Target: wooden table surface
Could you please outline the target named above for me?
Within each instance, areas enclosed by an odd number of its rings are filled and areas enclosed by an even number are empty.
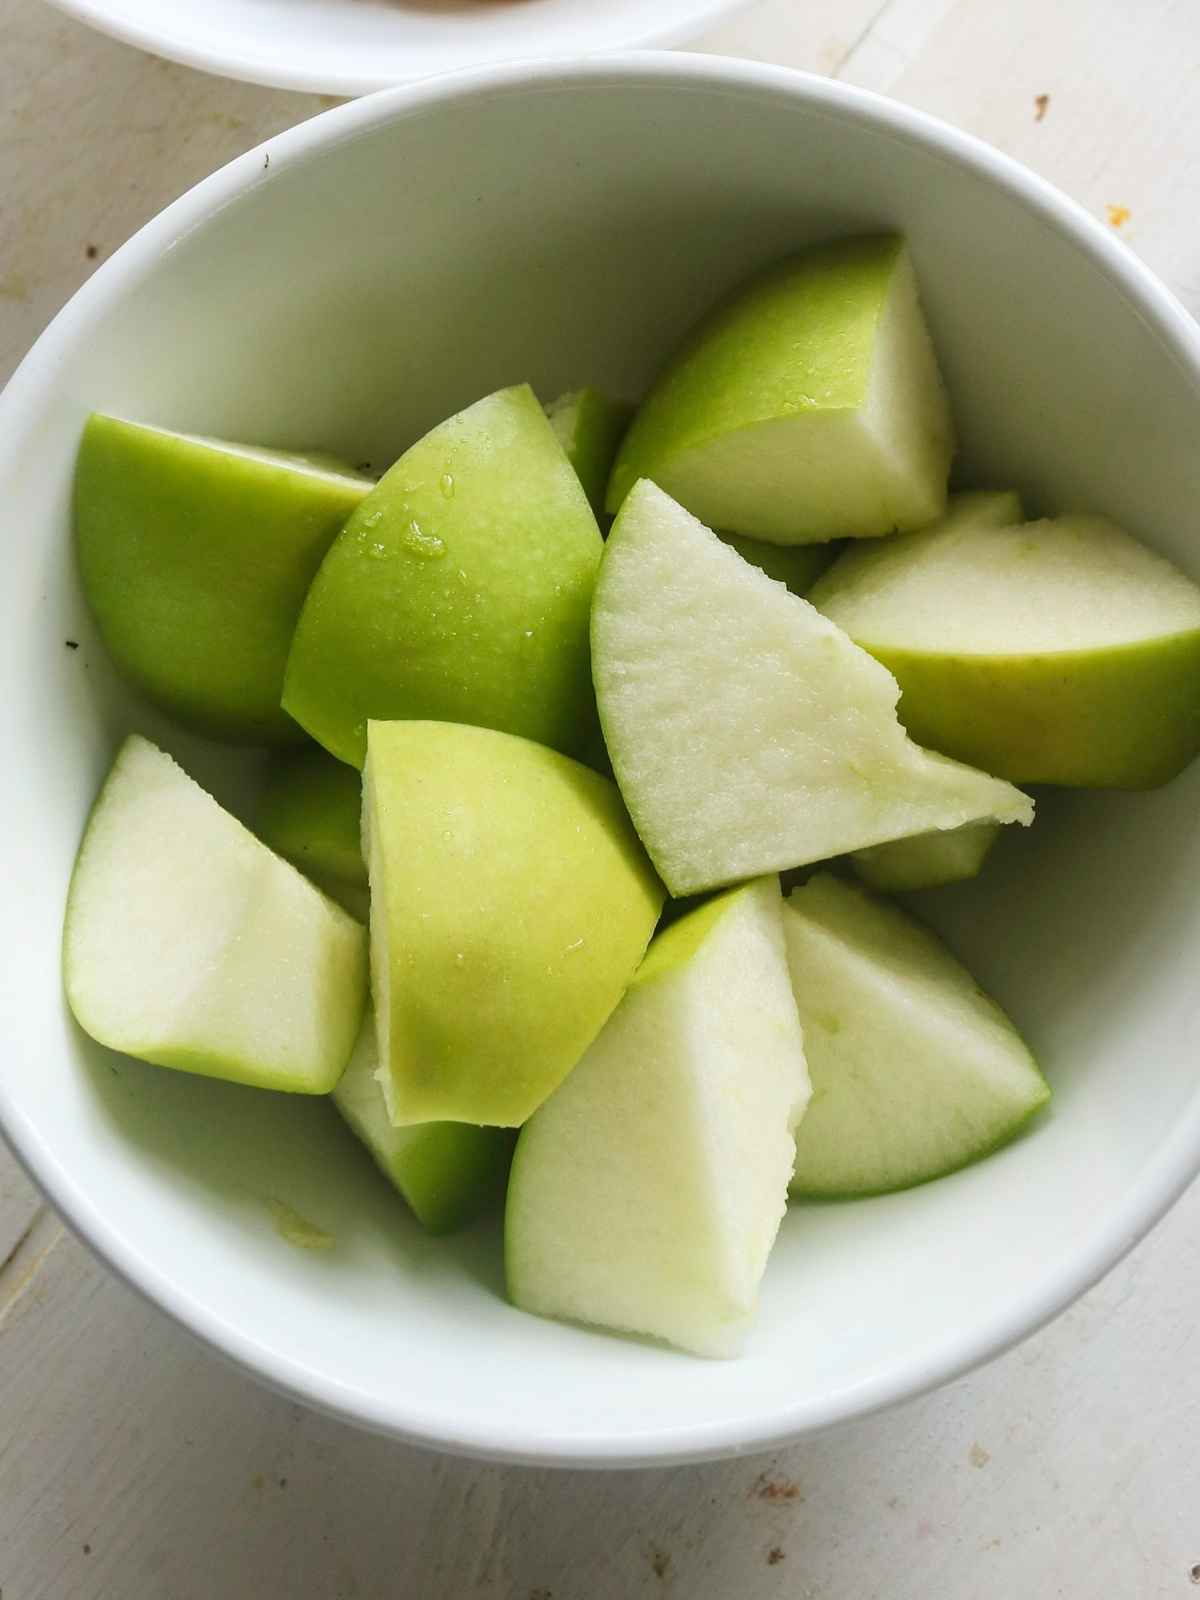
[[[208,1353],[109,1276],[59,1223],[0,1149],[0,1600],[416,1600],[484,1596],[524,1600],[1052,1600],[1180,1600],[1200,1586],[1200,1378],[1192,1335],[1200,1313],[1200,1192],[1193,1190],[1133,1256],[1057,1323],[989,1368],[923,1400],[766,1457],[661,1472],[571,1473],[475,1465],[372,1439],[273,1396]],[[981,135],[1061,186],[1110,226],[1200,315],[1200,0],[763,0],[696,46],[808,68],[904,99]],[[34,0],[0,0],[0,381],[95,265],[180,192],[245,148],[334,102],[203,77],[102,39]]]

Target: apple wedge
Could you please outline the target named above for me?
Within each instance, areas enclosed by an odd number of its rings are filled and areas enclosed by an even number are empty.
[[[603,513],[606,486],[616,452],[632,414],[632,407],[610,398],[595,388],[588,386],[559,396],[545,408],[550,423],[596,514]]]
[[[468,1223],[500,1199],[512,1151],[513,1134],[504,1129],[476,1127],[462,1122],[434,1122],[396,1129],[389,1119],[379,1078],[374,1014],[369,1007],[353,1052],[332,1097],[342,1116],[370,1153],[382,1173],[399,1192],[421,1224],[431,1233],[445,1233]]]
[[[655,383],[624,438],[609,484],[607,508],[615,513],[638,478],[650,478],[709,526],[780,544],[819,542],[840,536],[868,537],[921,527],[943,513],[953,444],[952,424],[932,345],[923,319],[909,252],[897,235],[836,239],[774,267],[735,294],[696,329]]]
[[[813,603],[889,669],[901,686],[900,715],[911,737],[1017,782],[1142,789],[1169,781],[1200,752],[1200,586],[1103,517],[1072,515],[1004,527],[955,520],[875,548],[847,551],[810,594]]]
[[[346,1065],[360,1025],[366,997],[367,943],[364,929],[226,812],[166,754],[136,734],[125,741],[90,816],[71,882],[64,927],[64,973],[68,1002],[79,1024],[100,1043],[157,1064],[264,1088],[312,1094],[329,1093]]]
[[[656,939],[617,1010],[575,1070],[520,1133],[506,1207],[506,1264],[510,1298],[525,1310],[658,1337],[703,1356],[730,1356],[740,1351],[754,1314],[760,1281],[784,1211],[794,1156],[794,1130],[810,1095],[803,1044],[785,963],[778,882],[773,877],[740,887],[692,911]]]
[[[253,743],[296,742],[303,733],[279,707],[288,650],[308,588],[334,537],[374,482],[326,458],[295,455],[177,433],[96,414],[85,425],[77,463],[74,496],[75,537],[84,591],[108,650],[122,675],[171,715],[214,738]]]
[[[1001,824],[993,822],[978,822],[897,840],[851,852],[849,860],[858,877],[871,888],[888,893],[918,890],[966,880],[977,876],[999,835]]]
[[[678,897],[772,871],[809,864],[888,840],[984,820],[1029,823],[1033,801],[1007,783],[919,748],[906,736],[896,716],[897,685],[889,673],[816,610],[747,563],[655,485],[643,481],[629,494],[609,536],[593,606],[592,653],[598,704],[613,770],[639,835],[671,895]]]
[[[715,530],[720,538],[743,558],[773,579],[784,584],[794,594],[804,596],[837,556],[841,545],[819,544],[785,546],[747,538],[721,530]]]
[[[364,785],[364,844],[371,888],[371,962],[382,1082],[394,1125],[444,1120],[507,1126],[522,1124],[573,1067],[612,1011],[641,959],[661,910],[663,895],[611,781],[541,745],[490,730],[445,722],[370,722]]]
[[[284,708],[333,755],[361,768],[369,718],[463,721],[520,735],[574,754],[588,748],[596,724],[588,661],[588,612],[603,543],[587,498],[532,390],[526,385],[497,392],[441,424],[408,450],[356,510],[321,566],[300,617],[287,667]]]
[[[1050,1091],[1013,1024],[936,937],[900,909],[830,875],[819,873],[784,902],[784,932],[794,994],[802,1023],[813,1092],[808,1112],[798,1131],[792,1193],[816,1197],[843,1197],[901,1189],[943,1175],[982,1157],[1013,1136],[1048,1100]]]
[[[361,848],[362,783],[360,773],[311,745],[307,750],[278,756],[271,766],[258,802],[255,831],[265,844],[285,858],[358,919],[365,922],[368,912],[367,871]]]

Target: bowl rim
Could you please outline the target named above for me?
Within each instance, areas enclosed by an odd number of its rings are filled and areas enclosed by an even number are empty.
[[[224,50],[197,41],[184,30],[171,27],[171,7],[163,10],[163,27],[156,28],[127,17],[122,0],[48,0],[57,10],[104,35],[147,53],[209,74],[274,89],[355,98],[426,77],[420,68],[401,77],[365,67],[357,70],[312,72],[280,60],[277,64],[240,50]],[[655,48],[666,49],[699,37],[706,29],[748,7],[753,0],[691,0],[694,8],[687,18],[643,26],[613,44],[595,46],[595,53],[614,51],[626,53]],[[564,61],[578,59],[578,49],[567,46],[549,47],[540,59]],[[432,75],[484,68],[490,63],[466,61]],[[523,54],[518,60],[526,62],[533,59]]]
[[[953,1333],[869,1379],[747,1419],[574,1436],[549,1428],[448,1419],[409,1394],[382,1402],[264,1348],[187,1293],[163,1280],[155,1265],[110,1225],[92,1198],[29,1123],[0,1075],[0,1126],[21,1163],[65,1220],[113,1272],[188,1331],[275,1390],[344,1421],[409,1443],[475,1458],[543,1466],[618,1467],[678,1464],[782,1447],[807,1434],[912,1399],[1003,1353],[1052,1319],[1114,1266],[1166,1212],[1200,1170],[1200,1094],[1133,1183],[1089,1234],[1068,1265],[1046,1270],[1005,1313],[966,1333]],[[915,143],[1000,188],[1040,216],[1115,284],[1173,361],[1185,369],[1200,392],[1200,327],[1149,269],[1080,205],[1000,151],[922,112],[849,85],[784,68],[724,57],[650,52],[557,61],[515,62],[443,74],[334,108],[265,141],[190,189],[122,245],[69,300],[27,354],[0,396],[0,479],[11,442],[54,387],[61,354],[146,276],[169,246],[288,163],[429,107],[551,87],[670,84],[740,91],[806,104]]]

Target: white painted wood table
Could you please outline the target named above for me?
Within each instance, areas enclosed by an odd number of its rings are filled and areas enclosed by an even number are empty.
[[[667,1472],[558,1473],[465,1464],[366,1437],[270,1395],[195,1344],[93,1262],[0,1153],[0,1600],[316,1600],[492,1596],[524,1600],[875,1600],[1164,1600],[1200,1586],[1200,1378],[1193,1334],[1200,1317],[1200,1191],[1194,1190],[1146,1243],[1070,1313],[1002,1361],[936,1395],[769,1457]],[[1200,302],[1200,0],[763,0],[699,46],[809,68],[906,99],[985,137],[1071,192],[1145,258],[1197,314]],[[0,380],[96,263],[183,189],[245,148],[333,102],[205,78],[101,39],[33,0],[0,0]]]

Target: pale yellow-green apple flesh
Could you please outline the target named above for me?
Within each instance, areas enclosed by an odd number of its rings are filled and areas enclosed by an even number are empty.
[[[259,800],[254,829],[267,846],[290,862],[361,921],[366,921],[368,909],[367,872],[361,849],[362,774],[312,745],[302,751],[278,755],[270,766]]]
[[[993,822],[976,822],[943,831],[936,831],[865,848],[851,853],[849,860],[858,877],[870,887],[885,893],[912,891],[966,880],[977,876],[1000,833],[1001,824]]]
[[[588,612],[603,542],[584,492],[533,392],[525,385],[494,393],[436,427],[405,453],[358,508],[324,560],[301,614],[287,667],[284,708],[339,760],[361,767],[365,757],[367,720],[415,719],[467,722],[517,734],[575,755],[588,748],[596,727],[588,657]]]
[[[982,820],[1030,822],[1033,802],[1010,784],[922,749],[907,737],[896,716],[897,686],[890,674],[810,605],[747,563],[655,485],[642,481],[627,498],[608,539],[593,609],[592,650],[598,704],[614,773],[641,839],[670,893],[677,897],[773,871],[800,866],[894,839]]]
[[[433,1122],[398,1128],[391,1125],[378,1076],[378,1058],[374,1015],[369,1007],[348,1065],[332,1094],[334,1103],[381,1170],[428,1232],[444,1233],[464,1225],[500,1201],[511,1156],[513,1135],[506,1129],[478,1127],[463,1122]]]
[[[785,546],[747,538],[721,530],[715,530],[720,538],[743,558],[773,579],[784,584],[793,594],[806,595],[814,583],[834,560],[841,546],[832,544],[817,544]]]
[[[842,536],[869,537],[921,527],[942,514],[954,441],[948,404],[918,297],[909,251],[896,235],[833,240],[777,265],[732,296],[697,327],[654,384],[625,436],[609,483],[607,508],[615,513],[638,478],[651,478],[709,526],[780,544],[819,542]]]
[[[163,752],[135,734],[125,741],[92,811],[72,876],[65,919],[63,959],[67,998],[78,1023],[101,1044],[154,1063],[263,1088],[314,1094],[330,1092],[346,1065],[363,1015],[367,985],[367,940],[364,928],[246,830]]]
[[[803,1043],[785,962],[778,881],[770,877],[717,897],[658,935],[621,1004],[575,1070],[525,1127],[518,1140],[506,1207],[506,1264],[510,1297],[525,1310],[657,1337],[704,1356],[732,1356],[741,1349],[753,1320],[759,1286],[784,1210],[794,1155],[794,1129],[810,1096]]]
[[[371,480],[325,457],[308,457],[190,436],[94,413],[85,426],[77,462],[74,495],[75,537],[84,592],[115,665],[133,685],[177,719],[215,738],[255,743],[299,742],[303,733],[280,707],[286,661],[301,606],[318,567],[346,519],[373,486]]]
[[[370,722],[364,785],[364,841],[371,891],[371,964],[382,1082],[395,1125],[441,1120],[519,1126],[573,1068],[615,1006],[646,949],[664,896],[611,781],[544,746],[496,731],[447,722]]]
[[[801,1021],[813,1091],[809,1109],[797,1132],[793,1194],[831,1198],[896,1190],[941,1176],[986,1155],[1013,1136],[1050,1097],[1046,1082],[1013,1024],[936,936],[899,908],[829,874],[818,874],[785,901],[783,921],[792,985]]]
[[[606,487],[618,446],[632,415],[632,407],[608,396],[590,385],[561,395],[545,407],[549,421],[597,516],[603,512]]]
[[[953,523],[842,556],[812,591],[811,601],[892,672],[901,686],[900,715],[912,738],[1016,782],[1145,789],[1170,780],[1200,752],[1200,588],[1175,567],[1106,519],[1082,514],[1001,527]]]

